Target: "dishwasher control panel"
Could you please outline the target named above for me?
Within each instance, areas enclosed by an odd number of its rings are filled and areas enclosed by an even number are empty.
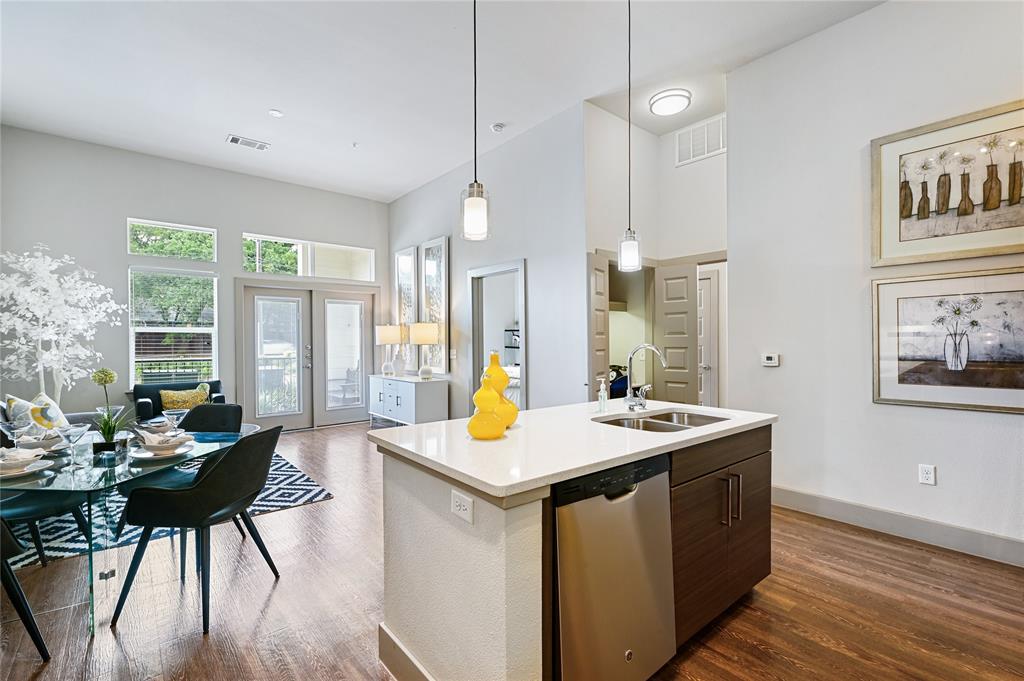
[[[665,454],[569,480],[555,485],[552,490],[554,506],[558,507],[600,495],[613,494],[669,470],[669,456]]]

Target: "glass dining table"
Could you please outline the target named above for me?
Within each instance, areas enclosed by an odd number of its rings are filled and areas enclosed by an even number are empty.
[[[240,438],[239,433],[192,433],[194,440],[191,448],[176,455],[157,459],[145,458],[145,452],[135,445],[101,458],[92,454],[92,439],[99,435],[91,430],[82,440],[69,448],[44,457],[43,461],[53,462],[48,468],[22,477],[0,480],[0,492],[5,496],[24,491],[59,493],[75,492],[84,494],[86,499],[85,515],[91,536],[84,539],[87,566],[88,596],[88,627],[90,636],[95,633],[97,589],[101,587],[114,592],[119,591],[118,583],[120,552],[105,550],[134,542],[114,536],[125,500],[116,489],[121,484],[148,476],[163,470],[203,458],[229,447]]]

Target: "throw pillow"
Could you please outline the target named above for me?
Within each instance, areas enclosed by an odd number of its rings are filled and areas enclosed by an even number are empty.
[[[69,422],[57,404],[53,400],[43,393],[39,393],[31,402],[8,394],[6,398],[6,406],[9,420],[19,429],[28,428],[26,435],[40,436],[52,429],[69,425]]]
[[[209,394],[210,388],[207,383],[200,383],[195,389],[189,390],[159,390],[162,405],[164,409],[190,409],[200,404],[203,404],[209,401]]]

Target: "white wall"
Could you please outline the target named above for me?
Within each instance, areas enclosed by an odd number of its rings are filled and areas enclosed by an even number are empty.
[[[4,126],[2,130],[2,211],[0,217],[3,248],[21,253],[40,241],[50,246],[54,254],[71,254],[80,265],[97,272],[97,281],[114,289],[116,300],[126,304],[129,264],[218,271],[219,373],[229,397],[234,395],[234,276],[255,276],[242,270],[241,235],[243,231],[372,248],[376,251],[375,273],[379,283],[389,280],[387,205],[378,202]],[[218,263],[214,264],[127,255],[126,219],[130,217],[210,227],[218,229]],[[129,347],[127,326],[100,329],[95,345],[104,357],[101,363],[116,370],[121,378],[115,388],[127,390]],[[61,400],[65,410],[91,409],[100,397],[95,386],[84,379]],[[4,381],[4,389],[33,397],[37,386]]]
[[[657,163],[659,228],[658,233],[658,253],[662,259],[726,250],[726,167],[728,152],[677,167],[675,165],[675,132],[659,137]]]
[[[470,396],[477,382],[471,377],[471,319],[466,278],[469,269],[526,258],[527,335],[525,339],[528,406],[532,408],[575,402],[586,398],[586,232],[584,224],[583,127],[582,106],[576,106],[515,137],[479,159],[479,178],[491,194],[491,238],[483,242],[468,242],[459,238],[459,194],[472,179],[472,164],[466,164],[390,203],[391,252],[446,234],[452,236],[450,252],[451,344],[458,357],[451,364],[451,417],[468,416]]]
[[[1019,3],[896,3],[881,5],[736,70],[728,76],[729,157],[728,245],[730,284],[730,407],[780,413],[775,433],[774,477],[779,486],[1014,538],[1024,538],[1024,420],[1022,416],[873,404],[870,279],[1005,266],[1021,263],[1019,256],[872,269],[870,265],[870,139],[1024,97],[1024,7]],[[937,464],[938,487],[917,484],[917,463]],[[782,353],[781,368],[760,368],[757,354],[765,349]],[[936,47],[943,35],[968,48],[949,50]]]

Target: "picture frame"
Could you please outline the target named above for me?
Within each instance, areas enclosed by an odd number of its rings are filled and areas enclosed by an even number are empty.
[[[873,400],[877,403],[1024,414],[1024,267],[1006,268],[872,280],[873,348]]]
[[[439,326],[439,344],[420,347],[420,366],[428,366],[436,373],[447,374],[449,370],[449,268],[448,263],[449,251],[448,236],[442,236],[421,243],[419,250],[419,322],[436,322]]]
[[[414,245],[395,252],[394,256],[392,277],[393,313],[393,322],[403,328],[403,340],[407,340],[406,326],[418,321],[418,248]],[[418,355],[416,347],[407,342],[399,345],[398,356],[404,363],[406,370],[418,368]]]
[[[872,263],[875,267],[986,256],[1024,252],[1024,201],[1020,195],[1024,176],[1024,100],[1019,100],[882,137],[871,141],[872,187]],[[984,144],[995,136],[999,142],[991,150]]]

